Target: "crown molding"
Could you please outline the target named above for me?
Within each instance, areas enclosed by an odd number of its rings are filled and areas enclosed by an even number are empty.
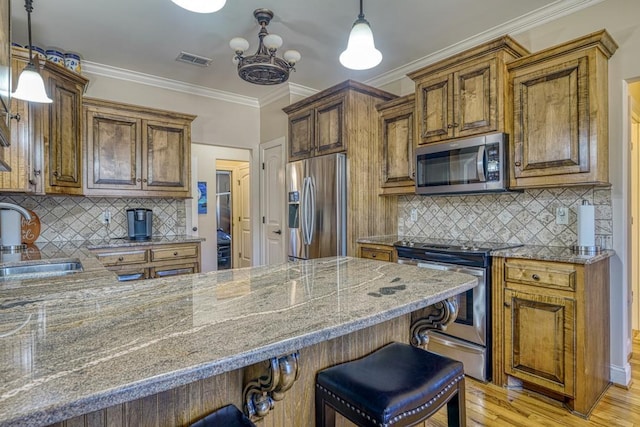
[[[465,51],[477,45],[508,34],[517,34],[599,3],[605,0],[557,0],[553,4],[545,6],[473,36],[426,56],[368,80],[364,82],[375,87],[380,87],[405,78],[406,74]]]
[[[259,99],[259,104],[261,108],[266,106],[284,97],[289,97],[292,95],[297,95],[303,97],[307,97],[315,94],[319,92],[319,90],[293,83],[287,82],[286,84],[280,85],[277,89],[270,92],[264,96]]]
[[[222,91],[165,78],[129,70],[89,61],[83,61],[82,66],[85,73],[146,85],[209,98],[259,108],[260,104],[257,98],[249,97],[228,92]]]

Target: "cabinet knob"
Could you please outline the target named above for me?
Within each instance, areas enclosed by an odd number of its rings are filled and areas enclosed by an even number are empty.
[[[376,258],[376,254],[374,253],[375,254],[371,254],[372,258]]]
[[[504,302],[504,307],[509,308],[511,307],[511,304],[507,302]]]
[[[198,228],[197,227],[193,227],[192,230],[193,232],[194,230],[194,232],[198,230]]]
[[[58,171],[53,171],[52,175],[55,177],[58,177],[59,175]]]
[[[453,127],[459,127],[459,123],[453,123]]]
[[[34,175],[36,176],[40,176],[41,174],[41,170],[34,170]]]
[[[119,258],[118,256],[118,261],[121,262],[125,259],[121,256]]]
[[[173,253],[174,256],[178,256],[178,252],[177,251]]]
[[[147,179],[143,179],[142,182],[146,183],[147,181]]]
[[[137,182],[141,182],[142,181],[141,178],[137,178],[136,181]]]
[[[535,274],[532,275],[533,280],[537,281],[541,279],[540,278],[539,275]]]
[[[452,124],[448,124],[447,127],[449,129],[453,128],[453,125]]]
[[[515,164],[515,166],[519,167],[521,166],[521,162],[520,161],[516,161]]]

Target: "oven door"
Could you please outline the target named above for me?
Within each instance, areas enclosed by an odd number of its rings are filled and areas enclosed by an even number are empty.
[[[484,346],[487,346],[487,320],[487,296],[486,269],[480,268],[463,266],[419,260],[399,260],[398,263],[412,264],[422,268],[427,268],[464,273],[474,276],[478,279],[478,285],[470,290],[455,296],[457,300],[459,309],[457,319],[451,324],[442,333]]]

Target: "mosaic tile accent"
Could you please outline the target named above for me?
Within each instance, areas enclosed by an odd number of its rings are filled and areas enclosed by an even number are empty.
[[[16,204],[34,211],[41,220],[41,231],[36,243],[63,242],[77,240],[99,240],[111,238],[125,237],[127,232],[126,208],[145,208],[153,210],[153,236],[167,236],[184,235],[186,227],[186,213],[184,201],[176,199],[90,198],[84,197],[3,195],[0,200]],[[111,213],[111,223],[108,229],[102,222],[102,213],[108,209]]]
[[[612,219],[611,188],[577,187],[538,189],[521,192],[493,194],[448,196],[400,196],[398,200],[398,235],[474,241],[485,241],[532,245],[565,246],[575,245],[577,241],[577,208],[584,199],[595,205],[596,225],[596,244],[608,248],[612,247],[613,224]],[[556,207],[569,207],[569,220],[567,225],[559,225],[555,223],[555,211]],[[411,209],[417,209],[417,221],[411,221]]]

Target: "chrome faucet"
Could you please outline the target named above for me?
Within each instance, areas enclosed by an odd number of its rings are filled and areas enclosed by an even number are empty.
[[[4,251],[7,250],[13,250],[21,246],[21,225],[20,214],[28,221],[32,220],[32,216],[28,210],[16,204],[4,202],[0,202],[0,238],[1,240],[0,249]],[[9,211],[15,211],[19,214],[16,214]]]
[[[28,210],[18,205],[10,203],[4,202],[0,202],[0,209],[9,209],[17,211],[28,221],[29,221],[33,218],[32,217]]]

